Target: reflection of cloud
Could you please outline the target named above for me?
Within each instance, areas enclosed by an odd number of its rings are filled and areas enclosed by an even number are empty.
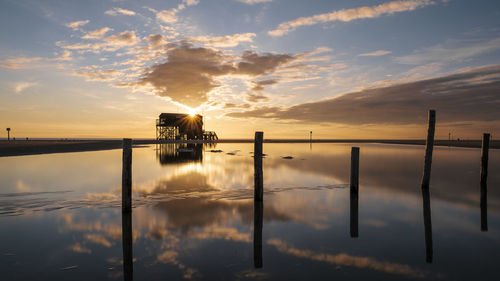
[[[71,246],[68,248],[77,253],[82,253],[91,254],[92,252],[91,250],[84,247],[79,244],[81,243],[77,243]]]
[[[496,94],[500,91],[500,64],[489,67],[477,68],[469,71],[442,77],[380,88],[369,89],[315,102],[302,104],[286,108],[272,107],[261,107],[257,109],[248,111],[229,113],[228,116],[243,118],[253,117],[258,118],[271,118],[281,120],[293,120],[309,122],[331,122],[343,124],[419,124],[425,121],[428,108],[433,108],[437,109],[440,122],[486,121],[500,120],[498,112],[498,105],[500,101],[500,95]]]
[[[191,279],[196,272],[196,270],[192,268],[187,267],[183,264],[178,261],[177,256],[178,258],[178,254],[176,251],[170,250],[166,250],[157,256],[157,260],[160,262],[167,264],[172,264],[177,265],[179,269],[184,271],[183,277],[186,279]]]
[[[373,258],[352,256],[344,253],[335,255],[324,253],[319,253],[308,250],[303,250],[290,247],[284,242],[278,239],[268,239],[267,244],[275,246],[278,251],[300,258],[303,258],[321,262],[325,262],[339,265],[356,267],[357,268],[370,269],[387,273],[405,275],[413,277],[422,278],[426,276],[422,273],[408,265],[386,262],[379,261]]]
[[[103,235],[95,234],[85,234],[85,239],[96,244],[103,245],[101,246],[107,247],[111,247],[112,245],[110,241],[106,239],[107,238]]]
[[[385,15],[390,15],[399,12],[411,11],[420,8],[433,4],[435,2],[428,0],[416,0],[412,1],[396,1],[388,2],[375,6],[365,6],[356,8],[333,11],[329,13],[319,14],[313,16],[297,18],[297,19],[282,23],[274,30],[268,32],[269,35],[274,36],[282,36],[301,26],[308,26],[323,23],[337,21],[348,22],[354,20],[368,18],[376,18]]]

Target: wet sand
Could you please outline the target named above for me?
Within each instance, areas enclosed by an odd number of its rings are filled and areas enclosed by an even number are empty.
[[[0,140],[0,157],[56,153],[91,151],[118,149],[122,148],[122,140],[27,140],[20,140],[12,141]],[[392,144],[415,145],[425,145],[425,140],[369,140],[365,139],[335,140],[312,140],[312,143],[369,143]],[[435,140],[435,146],[467,147],[472,148],[481,148],[481,140],[450,141],[445,140]],[[265,139],[264,142],[273,143],[307,143],[311,142],[310,140],[298,139]],[[134,145],[140,145],[162,143],[166,143],[166,141],[160,141],[148,139],[138,139],[134,141]],[[249,143],[254,141],[251,139],[223,139],[216,141],[220,143]],[[500,141],[495,140],[490,142],[490,148],[496,149],[500,148]],[[168,143],[180,143],[184,142],[193,143],[202,143],[205,141],[171,141]]]

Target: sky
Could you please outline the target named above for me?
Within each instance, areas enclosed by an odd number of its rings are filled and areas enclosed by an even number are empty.
[[[425,137],[428,109],[437,109],[436,138],[478,139],[487,131],[495,138],[500,132],[500,1],[482,0],[405,0],[401,1],[351,0],[324,1],[272,0],[166,0],[159,1],[95,0],[82,1],[64,0],[0,0],[0,138],[7,137],[5,128],[10,127],[13,137],[88,138],[155,138],[155,118],[162,112],[197,113],[204,115],[205,129],[215,131],[220,138],[253,138],[254,131],[264,131],[265,138],[308,138],[311,130],[314,138],[351,139],[355,138],[410,139]]]

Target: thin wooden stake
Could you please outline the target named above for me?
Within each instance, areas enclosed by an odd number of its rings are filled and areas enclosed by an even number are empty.
[[[481,155],[480,174],[480,186],[481,192],[480,198],[481,220],[481,231],[488,231],[487,208],[487,186],[488,164],[488,158],[489,150],[490,134],[486,133],[483,135]]]
[[[254,200],[263,201],[263,178],[262,163],[263,151],[262,147],[263,139],[263,132],[255,132],[254,153]]]
[[[350,182],[350,186],[351,192],[358,192],[359,180],[359,158],[360,148],[358,147],[352,147],[351,154],[351,165]]]
[[[434,141],[435,128],[436,118],[436,114],[435,110],[429,110],[428,123],[428,128],[426,144],[426,149],[424,165],[424,172],[422,180],[422,188],[429,188],[430,182],[431,169],[432,161],[432,157]]]
[[[132,139],[123,139],[123,155],[122,160],[123,164],[122,171],[122,212],[127,212],[131,211],[132,204],[131,200],[132,194]]]

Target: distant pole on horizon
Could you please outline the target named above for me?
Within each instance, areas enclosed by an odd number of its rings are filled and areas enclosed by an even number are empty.
[[[8,141],[10,141],[10,132],[11,128],[6,128],[6,130],[8,134]]]
[[[312,142],[312,131],[310,131],[310,142]]]

